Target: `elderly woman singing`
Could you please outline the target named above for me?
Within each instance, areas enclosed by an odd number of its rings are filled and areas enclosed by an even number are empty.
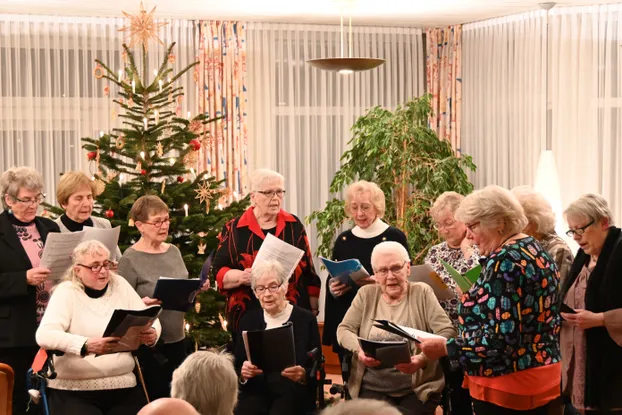
[[[93,240],[83,242],[74,249],[73,256],[73,266],[65,277],[66,281],[56,287],[36,335],[38,344],[43,348],[64,352],[63,356],[54,357],[58,377],[49,381],[49,401],[51,413],[70,414],[89,414],[134,415],[147,402],[133,372],[135,363],[130,352],[112,353],[113,348],[120,338],[102,336],[115,309],[144,309],[145,305],[133,288],[121,277],[109,271],[110,263],[110,251],[98,241]],[[157,319],[152,327],[144,329],[140,334],[141,343],[152,346],[159,338],[161,328]]]
[[[402,340],[372,326],[373,319],[385,319],[401,325],[433,333],[451,339],[456,333],[449,318],[439,304],[431,287],[422,283],[409,283],[407,279],[410,272],[410,258],[404,246],[397,242],[390,241],[378,244],[371,253],[371,264],[378,283],[360,288],[352,304],[338,328],[337,337],[341,346],[353,352],[352,369],[349,380],[350,393],[353,397],[368,398],[388,401],[397,406],[406,414],[429,415],[433,414],[440,401],[442,391],[445,383],[441,366],[438,362],[431,361],[424,355],[419,353],[412,356],[410,363],[399,364],[393,367],[386,367],[379,361],[367,356],[359,348],[358,337],[371,340]]]

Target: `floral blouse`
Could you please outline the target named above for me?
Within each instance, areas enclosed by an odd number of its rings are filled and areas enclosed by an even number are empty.
[[[458,314],[459,296],[456,282],[449,274],[441,262],[441,260],[446,262],[459,272],[463,274],[478,265],[479,261],[479,252],[475,246],[473,253],[469,259],[465,258],[460,248],[450,248],[446,241],[430,248],[425,258],[424,262],[430,265],[443,281],[455,294],[455,298],[439,302],[452,321],[455,328],[458,328]]]
[[[482,270],[480,277],[469,291],[463,295],[459,311],[459,336],[447,342],[449,358],[458,359],[468,375],[492,377],[560,362],[560,348],[559,344],[560,318],[558,310],[558,270],[554,261],[533,237],[526,237],[500,247],[488,256],[480,259]]]

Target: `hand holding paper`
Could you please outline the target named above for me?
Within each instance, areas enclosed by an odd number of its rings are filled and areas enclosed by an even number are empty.
[[[271,234],[268,233],[259,250],[253,264],[259,263],[263,261],[274,260],[280,263],[286,272],[287,278],[291,276],[295,270],[304,253],[304,251],[290,244],[285,242]]]

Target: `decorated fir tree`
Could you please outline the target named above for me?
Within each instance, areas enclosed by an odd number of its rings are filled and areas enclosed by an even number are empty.
[[[180,102],[183,96],[183,88],[175,84],[181,76],[199,63],[193,62],[176,75],[170,65],[174,60],[172,53],[174,42],[168,49],[159,68],[149,73],[147,66],[147,44],[152,37],[158,40],[155,32],[162,23],[154,23],[153,12],[147,14],[141,6],[141,13],[135,16],[126,14],[131,24],[122,30],[130,31],[130,46],[136,43],[140,45],[142,62],[138,66],[131,48],[123,44],[124,69],[114,73],[103,61],[96,60],[95,76],[104,82],[110,94],[110,84],[119,95],[113,98],[122,126],[94,138],[83,138],[83,145],[100,191],[94,213],[110,220],[113,226],[121,226],[119,245],[122,251],[138,240],[140,235],[129,219],[130,208],[138,197],[148,194],[158,195],[170,208],[170,242],[180,249],[191,278],[197,278],[208,255],[218,244],[217,235],[227,221],[243,212],[248,204],[248,200],[237,201],[221,181],[217,181],[206,172],[197,172],[200,147],[214,144],[205,126],[217,119],[200,114],[191,119],[182,117]],[[200,347],[212,347],[224,344],[230,337],[221,324],[220,315],[224,315],[225,299],[212,289],[199,295],[194,309],[187,314],[187,328]]]

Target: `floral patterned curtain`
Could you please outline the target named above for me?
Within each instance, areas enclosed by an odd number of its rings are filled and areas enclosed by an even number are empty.
[[[199,65],[195,70],[195,77],[198,81],[199,95],[199,111],[211,117],[224,117],[216,122],[208,124],[209,136],[203,143],[199,160],[199,171],[206,171],[220,180],[225,179],[226,185],[231,192],[232,197],[240,197],[248,193],[247,178],[247,119],[246,106],[247,102],[246,77],[246,24],[240,22],[218,21],[200,21],[199,26]]]
[[[432,96],[432,105],[434,113],[430,120],[431,127],[436,131],[440,139],[450,141],[453,149],[459,155],[461,151],[460,134],[462,94],[462,81],[461,77],[462,57],[462,25],[457,25],[444,28],[426,29],[427,57],[426,61],[427,83],[427,90]]]

